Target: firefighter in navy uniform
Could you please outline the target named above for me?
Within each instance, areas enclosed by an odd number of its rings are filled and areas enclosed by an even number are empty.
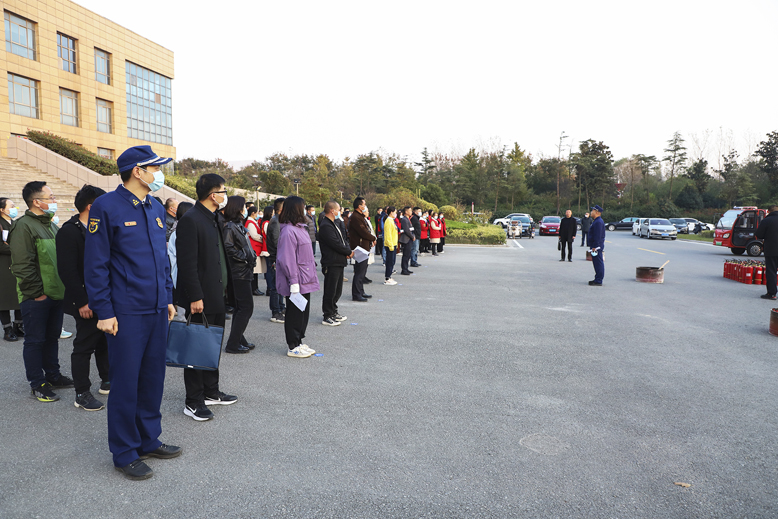
[[[165,209],[149,193],[159,190],[165,182],[159,167],[173,159],[158,157],[148,145],[129,148],[117,160],[123,185],[95,200],[89,215],[84,255],[85,283],[91,307],[98,319],[98,328],[107,334],[111,389],[107,414],[109,446],[115,467],[130,479],[147,479],[154,474],[143,460],[147,458],[172,458],[181,454],[182,448],[160,443],[161,415],[160,408],[164,383],[168,323],[175,315],[172,297],[172,283],[165,239]]]

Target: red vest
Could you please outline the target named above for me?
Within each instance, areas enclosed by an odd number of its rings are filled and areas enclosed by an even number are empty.
[[[437,239],[441,238],[441,232],[443,232],[439,229],[437,230],[432,226],[433,222],[435,225],[440,226],[440,221],[436,219],[432,218],[430,218],[430,239]]]
[[[428,231],[429,227],[427,221],[423,219],[420,219],[421,240],[422,239],[427,239],[428,237]]]

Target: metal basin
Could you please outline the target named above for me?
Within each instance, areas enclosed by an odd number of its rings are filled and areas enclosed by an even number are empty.
[[[657,267],[648,267],[642,266],[636,268],[636,281],[640,282],[649,283],[663,283],[664,279],[664,269]]]

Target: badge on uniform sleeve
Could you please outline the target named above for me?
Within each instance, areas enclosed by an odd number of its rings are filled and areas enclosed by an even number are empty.
[[[158,216],[156,219],[157,224],[158,223],[159,228],[164,228],[164,226],[160,218]]]
[[[88,229],[90,233],[94,233],[97,232],[100,219],[96,218],[90,218],[89,221]]]

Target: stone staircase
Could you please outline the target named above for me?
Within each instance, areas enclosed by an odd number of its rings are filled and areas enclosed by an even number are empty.
[[[29,182],[37,180],[45,181],[57,198],[58,214],[61,225],[77,212],[74,203],[74,198],[79,189],[53,176],[43,172],[36,168],[15,159],[0,156],[0,197],[10,198],[19,208],[19,215],[23,214],[27,207],[22,197],[23,187]]]

